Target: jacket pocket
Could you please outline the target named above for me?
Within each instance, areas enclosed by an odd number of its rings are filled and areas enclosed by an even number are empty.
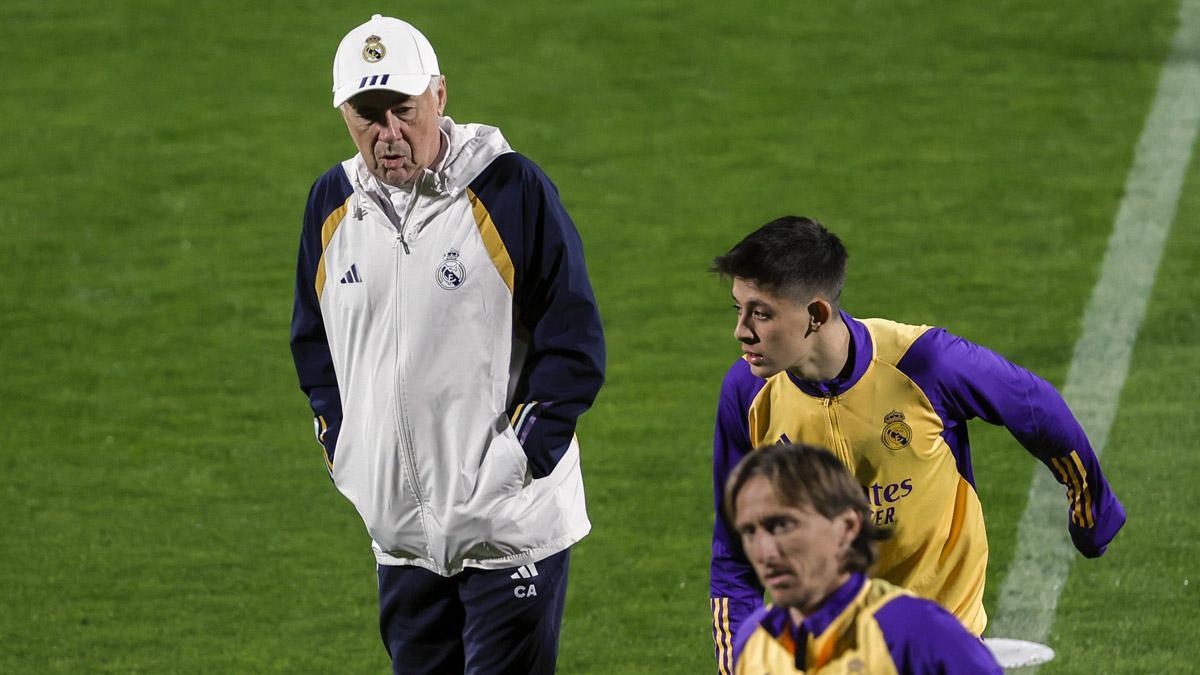
[[[501,502],[515,494],[525,484],[528,471],[526,456],[511,426],[506,425],[501,433],[491,439],[477,475],[471,501],[475,502],[477,512],[488,512],[498,507]]]
[[[491,438],[474,479],[474,484],[467,500],[456,508],[456,521],[447,536],[447,559],[473,558],[488,559],[513,555],[524,549],[521,527],[510,517],[516,504],[523,502],[523,489],[529,482],[526,456],[511,427],[505,423],[501,432]]]

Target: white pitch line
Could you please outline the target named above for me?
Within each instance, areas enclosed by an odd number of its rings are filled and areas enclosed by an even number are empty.
[[[1075,347],[1063,395],[1085,430],[1098,456],[1106,443],[1168,233],[1173,220],[1200,119],[1200,0],[1182,0],[1179,11],[1180,23],[1159,80],[1158,89],[1135,152],[1098,281],[1082,319],[1083,331]],[[1026,509],[1020,521],[1014,560],[1000,591],[998,612],[990,626],[990,635],[1045,643],[1055,615],[1058,598],[1077,555],[1066,533],[1067,513],[1062,489],[1040,463],[1034,473]]]

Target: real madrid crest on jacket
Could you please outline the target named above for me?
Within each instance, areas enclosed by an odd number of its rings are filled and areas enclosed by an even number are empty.
[[[966,421],[975,417],[1006,426],[1019,442],[1046,465],[1066,490],[1064,514],[1074,546],[1087,557],[1099,556],[1125,521],[1124,510],[1111,492],[1085,434],[1059,394],[1046,381],[990,351],[937,328],[906,325],[880,319],[857,320],[842,311],[850,336],[849,359],[838,378],[825,382],[806,382],[783,371],[764,380],[754,376],[745,361],[736,362],[725,378],[718,407],[714,448],[714,482],[717,513],[721,513],[722,487],[736,463],[754,447],[783,441],[827,447],[854,473],[866,492],[874,525],[892,529],[892,539],[882,543],[875,576],[934,600],[955,614],[977,636],[987,623],[982,602],[988,549],[981,506],[975,490]],[[738,538],[718,516],[712,544],[711,595],[718,658],[729,664],[731,630],[762,603],[762,589],[739,547]]]
[[[437,280],[439,285],[446,290],[454,290],[462,286],[466,278],[466,269],[458,259],[460,253],[452,248],[446,255],[437,271]]]
[[[381,565],[416,565],[446,576],[468,567],[495,569],[525,565],[567,548],[589,532],[575,431],[576,418],[591,405],[603,381],[604,349],[599,316],[587,276],[579,236],[558,199],[555,187],[535,164],[510,149],[497,128],[456,124],[442,117],[446,151],[411,187],[387,188],[370,175],[359,155],[332,168],[313,185],[304,217],[291,344],[303,389],[308,395],[333,482],[361,514]],[[382,58],[383,44],[366,40],[363,58]]]

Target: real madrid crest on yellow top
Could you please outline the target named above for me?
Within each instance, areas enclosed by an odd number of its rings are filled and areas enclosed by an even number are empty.
[[[886,447],[892,450],[899,450],[904,448],[910,443],[912,436],[912,428],[904,422],[905,416],[901,411],[893,410],[883,417],[885,424],[881,436],[881,440]]]
[[[369,63],[375,63],[381,61],[387,52],[378,35],[372,35],[366,38],[365,45],[362,51],[362,56],[365,61]]]

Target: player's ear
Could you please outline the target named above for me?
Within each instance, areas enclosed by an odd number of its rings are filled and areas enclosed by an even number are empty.
[[[842,550],[849,550],[855,540],[861,531],[863,522],[861,513],[854,509],[848,509],[837,516],[834,521],[840,525],[839,532],[840,539],[839,544]]]
[[[830,303],[825,300],[820,298],[816,298],[809,303],[806,308],[809,316],[809,327],[811,331],[817,331],[824,325],[829,322],[833,314],[833,309]]]
[[[447,94],[446,80],[444,76],[439,76],[439,82],[436,94],[436,109],[439,116],[443,115],[446,106]]]

